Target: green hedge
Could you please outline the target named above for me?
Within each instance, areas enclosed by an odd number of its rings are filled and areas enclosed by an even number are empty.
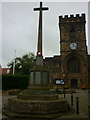
[[[2,75],[2,88],[3,90],[14,89],[26,89],[28,87],[29,79],[29,75]]]

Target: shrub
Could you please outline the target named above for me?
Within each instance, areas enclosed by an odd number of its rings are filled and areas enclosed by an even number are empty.
[[[15,89],[26,89],[28,86],[29,79],[29,75],[2,75],[2,90]]]

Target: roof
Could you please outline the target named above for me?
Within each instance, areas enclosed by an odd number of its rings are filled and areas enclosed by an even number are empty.
[[[10,68],[0,68],[0,74],[8,74],[10,72]]]

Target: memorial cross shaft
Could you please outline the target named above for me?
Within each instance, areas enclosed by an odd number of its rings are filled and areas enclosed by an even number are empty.
[[[37,52],[37,56],[42,56],[42,11],[48,10],[50,8],[46,7],[42,7],[42,2],[40,2],[40,8],[34,8],[34,11],[39,11],[39,21],[38,34],[38,45]]]

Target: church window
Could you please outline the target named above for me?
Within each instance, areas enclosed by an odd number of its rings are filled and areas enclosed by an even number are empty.
[[[68,62],[68,66],[67,69],[68,67],[68,72],[72,73],[76,73],[80,72],[80,65],[79,60],[75,57],[71,58]]]
[[[73,33],[75,32],[73,28],[71,28],[70,32]]]
[[[75,31],[73,27],[71,27],[69,33],[69,40],[75,40]]]

